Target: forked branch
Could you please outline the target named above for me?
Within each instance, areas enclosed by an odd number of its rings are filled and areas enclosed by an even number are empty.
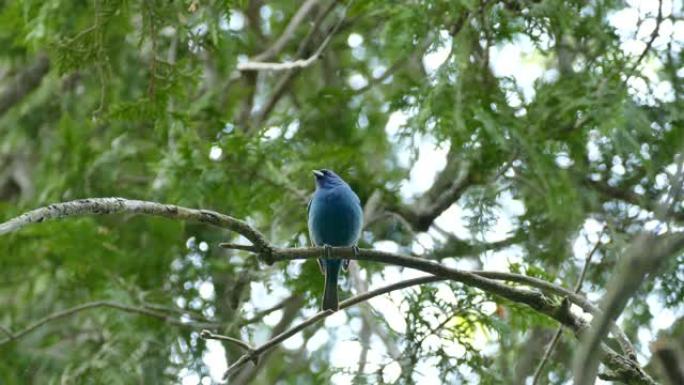
[[[446,279],[456,281],[510,301],[527,305],[535,311],[551,318],[570,329],[577,336],[587,327],[586,322],[570,311],[569,303],[573,303],[603,319],[602,312],[594,305],[573,291],[537,278],[512,273],[477,271],[468,271],[450,268],[433,261],[363,248],[357,254],[352,247],[334,248],[333,257],[372,261],[417,269],[433,275],[422,279],[429,282]],[[244,221],[212,211],[193,209],[159,203],[115,198],[93,198],[55,204],[34,210],[0,224],[0,235],[17,230],[28,225],[48,220],[76,216],[121,213],[153,215],[180,220],[190,220],[228,229],[242,235],[252,242],[251,246],[227,244],[222,246],[256,253],[268,262],[318,258],[322,253],[322,248],[274,248],[262,234]],[[623,382],[638,384],[654,384],[653,380],[630,359],[614,352],[601,343],[598,347],[603,353],[602,362],[615,373],[620,373]],[[254,349],[230,366],[234,369],[302,329],[326,317],[331,312],[323,312],[275,337],[265,344]],[[621,342],[623,351],[628,357],[633,350],[619,328],[608,318],[607,324],[613,334]],[[360,295],[340,304],[344,308],[382,293],[374,291]],[[517,282],[540,290],[531,290],[517,286],[507,285],[499,281]],[[395,290],[407,283],[399,283],[382,290]],[[546,295],[557,295],[563,297],[563,302]],[[601,335],[600,341],[605,339],[605,335]]]

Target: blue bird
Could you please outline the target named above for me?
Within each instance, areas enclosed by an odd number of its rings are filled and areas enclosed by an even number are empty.
[[[325,258],[331,256],[331,246],[356,246],[362,229],[363,219],[363,211],[359,198],[346,182],[333,172],[326,169],[314,171],[316,189],[308,206],[308,226],[311,240],[315,246],[322,246],[326,248],[324,257],[319,259],[321,269],[325,276],[324,294],[322,306],[323,310],[338,310],[337,281],[342,263],[346,267],[349,260],[331,259]]]

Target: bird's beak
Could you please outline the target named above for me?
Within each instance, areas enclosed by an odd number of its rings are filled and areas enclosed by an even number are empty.
[[[322,172],[318,170],[314,170],[312,171],[316,178],[322,178],[324,176],[323,172]]]

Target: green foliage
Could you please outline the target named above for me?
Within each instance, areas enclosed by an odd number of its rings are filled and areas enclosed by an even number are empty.
[[[306,59],[315,52],[341,17],[345,17],[320,58],[308,67],[291,71],[238,72],[237,65],[273,47],[299,9],[300,1],[246,1],[0,0],[0,221],[53,202],[89,197],[119,196],[215,210],[250,222],[278,246],[307,246],[306,203],[313,186],[309,171],[327,166],[343,175],[364,203],[379,195],[380,203],[361,239],[361,247],[392,246],[402,253],[480,268],[501,267],[574,288],[585,257],[573,247],[584,242],[589,221],[606,225],[606,238],[589,269],[582,289],[600,295],[617,262],[635,235],[656,223],[677,231],[684,217],[681,197],[670,206],[670,220],[655,215],[675,181],[674,165],[684,146],[682,42],[663,35],[638,64],[609,18],[630,5],[620,1],[498,1],[452,0],[405,2],[385,1],[318,2],[268,63]],[[172,318],[220,322],[219,333],[259,343],[312,314],[319,305],[323,279],[314,260],[266,267],[248,253],[218,249],[217,243],[245,241],[225,231],[166,219],[115,215],[67,219],[34,225],[0,238],[0,325],[15,332],[50,314],[92,301],[105,300],[135,306],[158,306]],[[533,346],[532,336],[557,325],[528,308],[457,284],[440,283],[405,290],[397,302],[407,328],[400,334],[379,307],[347,309],[344,327],[319,324],[303,331],[300,348],[277,348],[254,373],[247,371],[240,383],[316,384],[347,377],[359,384],[424,382],[420,368],[431,367],[430,379],[442,383],[507,384],[518,375],[518,364],[532,353],[537,361],[545,345]],[[214,349],[192,329],[147,316],[98,307],[44,325],[16,341],[0,345],[0,384],[172,384],[191,374],[210,376],[203,357]],[[458,218],[450,210],[432,223],[458,226],[420,233],[410,218],[401,218],[396,212],[419,213],[435,202],[402,192],[425,172],[441,172],[441,158],[426,168],[421,163],[439,150],[448,154],[446,171],[468,163],[467,187],[453,199]],[[653,302],[681,317],[684,257],[677,255],[640,292],[621,319],[628,335],[635,339],[657,314]],[[567,382],[574,343],[565,335],[547,367],[549,383]],[[356,373],[356,355],[342,368],[329,361],[350,341],[367,344],[370,358],[363,373]],[[361,261],[358,274],[373,287],[403,275],[394,268]],[[519,59],[495,55],[507,46],[516,48],[524,67],[513,76],[496,73],[501,61]],[[246,325],[247,320],[292,295],[297,306],[287,320],[289,306]],[[374,321],[370,341],[359,341],[362,319]],[[448,52],[446,61],[431,69],[425,55]],[[225,358],[232,363],[244,351],[225,342]],[[340,286],[341,299],[358,291],[350,277]],[[30,71],[43,57],[50,63],[46,71]],[[360,36],[363,42],[352,48],[352,34]],[[396,347],[402,355],[393,358],[387,346]],[[512,200],[524,210],[511,214]],[[363,77],[360,87],[349,81]]]

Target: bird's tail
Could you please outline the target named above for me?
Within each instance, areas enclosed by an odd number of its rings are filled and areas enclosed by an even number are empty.
[[[325,269],[325,277],[324,292],[322,306],[322,310],[338,310],[338,278],[341,262],[340,260],[328,260],[324,261]]]

